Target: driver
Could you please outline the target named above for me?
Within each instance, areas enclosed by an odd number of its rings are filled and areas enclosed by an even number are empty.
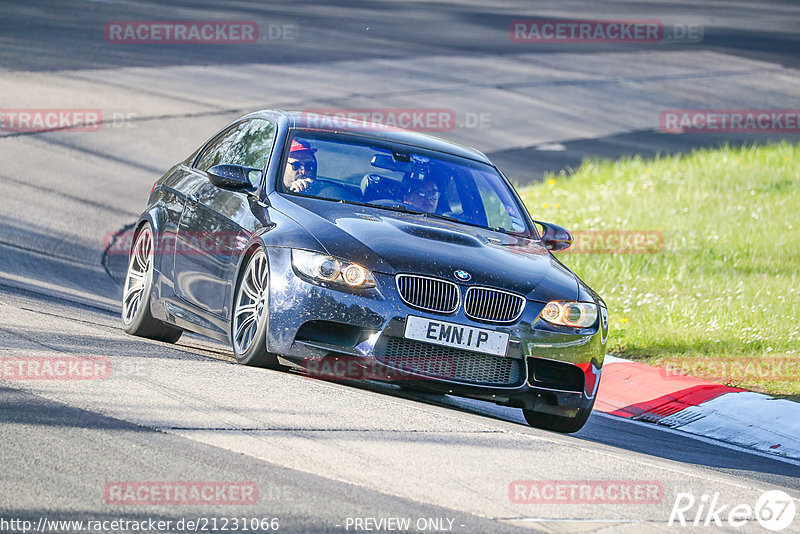
[[[291,144],[283,179],[284,186],[289,190],[296,193],[310,193],[310,189],[317,175],[317,161],[314,154],[318,149],[311,148],[308,142],[304,140],[293,139]]]
[[[428,177],[419,181],[415,180],[409,187],[403,198],[404,203],[422,211],[430,213],[434,213],[437,209],[440,193],[436,182],[432,177]]]

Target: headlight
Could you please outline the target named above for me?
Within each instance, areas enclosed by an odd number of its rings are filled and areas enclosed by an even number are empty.
[[[545,306],[540,315],[545,320],[553,324],[573,327],[586,328],[590,327],[595,323],[598,313],[597,306],[593,303],[573,302],[551,301]]]
[[[319,253],[304,250],[292,249],[292,262],[295,269],[301,274],[315,281],[332,283],[357,288],[364,288],[375,287],[375,281],[371,272],[360,265],[341,259]]]

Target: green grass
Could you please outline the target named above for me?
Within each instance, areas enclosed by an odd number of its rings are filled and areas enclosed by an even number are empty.
[[[605,299],[611,316],[609,352],[618,356],[679,369],[709,379],[752,390],[793,397],[800,395],[800,156],[800,145],[784,144],[758,147],[726,148],[647,160],[636,158],[614,161],[587,160],[572,176],[548,175],[542,184],[519,189],[533,218],[556,223],[572,231],[601,230],[661,231],[664,248],[652,254],[583,254],[557,253],[558,257]]]

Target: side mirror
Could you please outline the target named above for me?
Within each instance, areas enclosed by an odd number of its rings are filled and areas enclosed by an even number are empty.
[[[564,250],[571,246],[574,240],[572,234],[567,230],[557,225],[545,222],[537,221],[533,221],[537,224],[543,227],[544,231],[542,234],[541,242],[544,247],[552,252],[556,252]]]
[[[262,169],[246,167],[238,165],[224,164],[214,166],[207,170],[208,177],[211,183],[216,186],[224,189],[236,191],[252,189],[253,185],[249,178],[250,174],[256,172],[260,174]]]

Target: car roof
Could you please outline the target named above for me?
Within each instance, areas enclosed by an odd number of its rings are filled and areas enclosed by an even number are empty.
[[[410,145],[463,157],[492,165],[488,157],[478,150],[422,133],[406,130],[396,127],[390,127],[368,121],[327,115],[320,113],[297,111],[275,110],[263,110],[246,115],[249,118],[269,118],[283,120],[288,128],[298,128],[329,132],[342,133],[365,136]]]

